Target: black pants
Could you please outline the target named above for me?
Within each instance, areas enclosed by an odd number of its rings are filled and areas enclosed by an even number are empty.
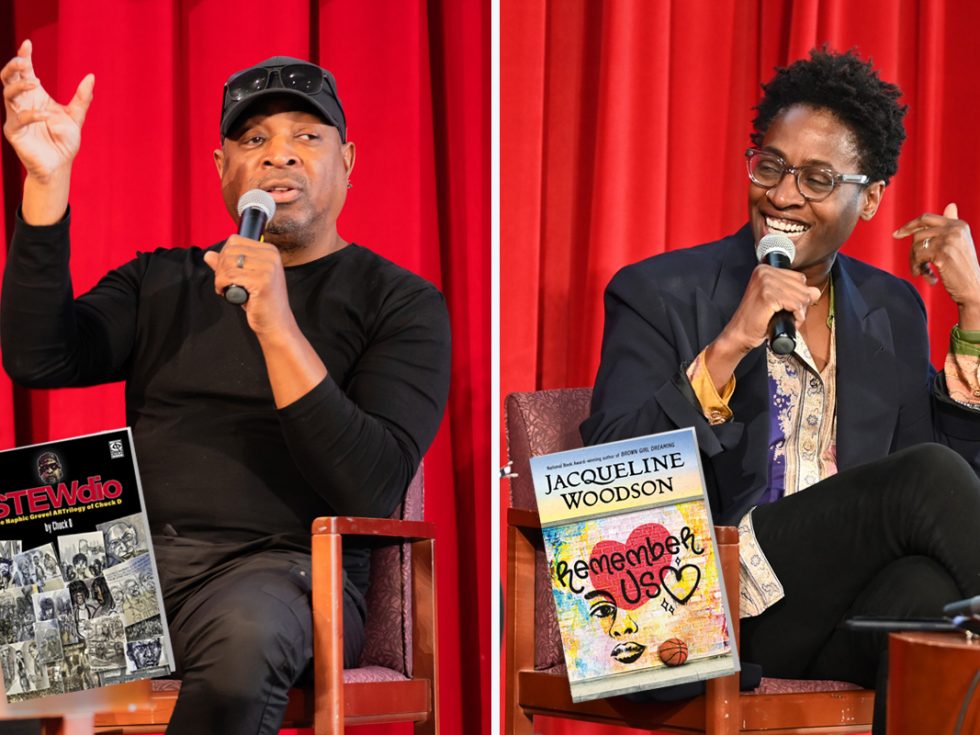
[[[913,447],[877,461],[839,473],[799,493],[757,508],[752,515],[757,537],[785,591],[785,598],[759,616],[741,621],[741,657],[762,665],[764,676],[845,680],[876,689],[874,734],[885,732],[887,668],[887,635],[839,630],[838,623],[856,614],[900,618],[941,616],[944,603],[980,594],[980,481],[972,468],[956,453],[942,446],[929,444]]]
[[[167,536],[153,538],[181,690],[167,733],[185,735],[277,733],[283,717],[289,688],[302,676],[312,660],[311,557],[305,552],[261,549],[237,544],[216,544]],[[344,666],[355,665],[363,642],[363,599],[344,575]]]

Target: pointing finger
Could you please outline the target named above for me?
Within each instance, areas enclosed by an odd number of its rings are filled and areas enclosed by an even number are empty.
[[[951,202],[946,207],[943,212],[943,216],[952,219],[958,219],[958,209],[956,204]]]

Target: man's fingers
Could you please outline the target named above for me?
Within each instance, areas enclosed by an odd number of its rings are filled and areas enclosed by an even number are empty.
[[[7,119],[10,123],[15,119],[17,128],[23,127],[35,123],[43,122],[49,119],[51,115],[50,111],[46,110],[29,109],[15,112],[13,116]]]
[[[951,202],[944,208],[943,216],[952,219],[958,219],[958,208],[956,204]]]
[[[16,56],[9,61],[0,71],[0,80],[4,85],[23,79],[36,79],[30,61],[20,56]]]
[[[39,84],[38,80],[29,80],[21,79],[4,85],[3,95],[5,100],[9,103],[13,103],[15,97],[22,93],[30,90],[36,88]]]
[[[213,251],[209,251],[204,254],[203,258],[205,262],[213,271],[216,270],[218,262],[220,258],[219,253]]]
[[[87,111],[93,98],[93,94],[95,79],[95,75],[90,73],[81,80],[72,99],[66,108],[67,113],[75,122],[80,127],[83,125]]]
[[[17,57],[25,62],[21,64],[20,73],[27,78],[36,78],[33,67],[32,54],[33,48],[32,43],[29,39],[25,39],[18,50]]]

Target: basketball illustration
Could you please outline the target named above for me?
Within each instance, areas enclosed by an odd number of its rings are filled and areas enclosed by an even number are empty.
[[[658,654],[662,662],[669,667],[679,666],[685,663],[688,657],[688,646],[684,640],[677,638],[671,638],[662,642],[658,648]]]

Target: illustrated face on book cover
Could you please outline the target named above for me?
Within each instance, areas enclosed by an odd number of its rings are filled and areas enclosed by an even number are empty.
[[[136,531],[131,525],[121,522],[111,526],[106,533],[106,545],[109,552],[118,560],[126,560],[131,558],[135,555],[138,538]]]
[[[161,645],[158,639],[148,641],[135,641],[127,643],[127,655],[137,669],[143,669],[158,666],[161,652]]]
[[[678,638],[688,644],[692,661],[725,654],[729,648],[723,609],[717,592],[706,594],[705,589],[718,590],[710,542],[710,530],[701,504],[691,503],[584,521],[544,532],[554,534],[553,582],[559,614],[576,634],[566,643],[566,662],[570,672],[583,679],[611,673],[631,671],[646,667],[665,667],[657,650],[664,641]]]
[[[39,457],[38,462],[38,475],[43,482],[50,485],[56,484],[60,482],[64,479],[64,473],[59,456],[52,452],[46,452]]]
[[[616,642],[609,656],[623,664],[629,664],[638,660],[647,649],[647,645],[636,639],[643,637],[636,621],[641,615],[628,610],[621,610],[617,607],[614,596],[602,590],[595,590],[585,594],[584,599],[589,601],[591,616],[598,621],[604,632]]]

